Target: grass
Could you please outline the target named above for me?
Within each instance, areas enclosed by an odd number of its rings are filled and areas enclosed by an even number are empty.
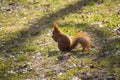
[[[19,79],[17,80],[26,79],[45,79],[66,80],[64,79],[70,80],[76,77],[80,79],[95,79],[95,76],[99,76],[97,78],[106,79],[113,74],[116,79],[120,79],[119,56],[120,40],[118,36],[114,34],[113,29],[119,26],[120,22],[120,18],[118,13],[120,2],[119,0],[106,0],[95,2],[92,0],[86,5],[80,7],[80,0],[68,0],[64,1],[56,0],[46,0],[48,1],[41,0],[37,0],[33,1],[29,0],[4,0],[3,3],[0,3],[0,17],[1,15],[0,22],[0,80],[7,80],[9,79],[14,80]],[[53,29],[51,23],[55,20],[59,25],[61,30],[71,37],[75,35],[77,32],[82,31],[89,33],[93,41],[93,47],[89,53],[85,53],[81,52],[81,48],[74,50],[70,52],[60,52],[57,47],[57,44],[53,41],[51,37],[51,33]],[[62,60],[61,59],[59,63],[58,57],[62,55],[66,55],[67,54],[71,54],[71,57],[68,59]],[[9,8],[10,6],[14,6],[14,4],[9,4],[15,2],[15,8]],[[103,78],[99,74],[106,75]],[[68,7],[73,6],[70,8]]]

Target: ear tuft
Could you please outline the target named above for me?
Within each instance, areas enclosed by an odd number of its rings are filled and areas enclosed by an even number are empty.
[[[59,31],[59,27],[57,23],[54,21],[53,24],[54,29]]]

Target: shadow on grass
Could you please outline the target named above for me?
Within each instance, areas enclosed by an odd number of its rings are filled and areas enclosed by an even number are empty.
[[[48,57],[52,57],[55,56],[59,57],[62,56],[63,58],[69,56],[77,56],[75,57],[80,58],[90,55],[90,53],[88,52],[83,52],[80,50],[76,50],[78,49],[75,50],[62,52],[58,50],[59,51],[49,51],[48,53]]]
[[[96,56],[101,59],[102,58],[110,57],[111,56],[120,54],[120,38],[116,37],[118,38],[114,38],[106,41],[103,46],[102,46],[100,51],[98,55]]]
[[[63,52],[57,51],[49,51],[48,53],[48,57],[50,57],[58,55],[62,53]]]

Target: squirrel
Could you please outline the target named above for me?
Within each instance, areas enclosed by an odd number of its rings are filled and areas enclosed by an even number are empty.
[[[80,43],[82,47],[82,51],[85,52],[89,51],[89,50],[91,47],[92,43],[91,39],[89,35],[83,32],[80,32],[75,35],[71,41],[68,36],[63,32],[60,30],[58,24],[55,22],[53,22],[53,25],[54,29],[52,33],[52,37],[54,41],[58,43],[58,46],[59,50],[63,52],[64,51],[70,51],[75,48],[76,48],[76,46]]]

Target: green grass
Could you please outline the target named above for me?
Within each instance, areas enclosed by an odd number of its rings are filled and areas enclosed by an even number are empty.
[[[73,69],[66,70],[65,73],[64,73],[60,75],[58,75],[58,80],[59,80],[69,79],[67,80],[72,79],[73,76],[74,78],[74,74],[78,72],[78,69],[73,68]]]
[[[113,29],[120,25],[120,17],[118,13],[120,2],[119,0],[103,0],[103,2],[99,1],[95,2],[92,0],[88,4],[81,7],[77,3],[81,0],[68,0],[64,1],[58,0],[34,0],[36,1],[28,0],[4,0],[3,3],[0,3],[0,17],[1,15],[0,22],[0,80],[14,80],[19,79],[17,80],[31,79],[35,80],[40,79],[45,79],[70,80],[76,77],[80,79],[84,79],[84,76],[94,79],[95,76],[100,76],[96,73],[104,74],[106,80],[110,74],[116,74],[116,79],[120,79],[120,70],[119,66],[120,57],[119,52],[120,44],[120,40],[118,36],[114,34]],[[92,49],[89,53],[85,53],[81,52],[81,48],[74,50],[70,52],[61,52],[58,50],[57,43],[55,43],[51,37],[51,33],[53,29],[52,26],[52,22],[55,20],[59,25],[61,30],[71,37],[72,37],[78,32],[83,31],[89,33],[92,39],[93,43]],[[66,55],[67,54],[71,54],[70,58],[59,62],[58,57],[62,55]],[[8,11],[7,8],[11,2],[15,3],[18,9],[11,8]],[[20,71],[28,69],[25,73]],[[102,70],[105,70],[106,74],[102,73]],[[92,76],[86,75],[88,73],[92,74]],[[75,5],[71,7],[73,8],[68,8],[72,5]],[[66,11],[63,10],[67,7]],[[102,58],[101,56],[102,53]]]

